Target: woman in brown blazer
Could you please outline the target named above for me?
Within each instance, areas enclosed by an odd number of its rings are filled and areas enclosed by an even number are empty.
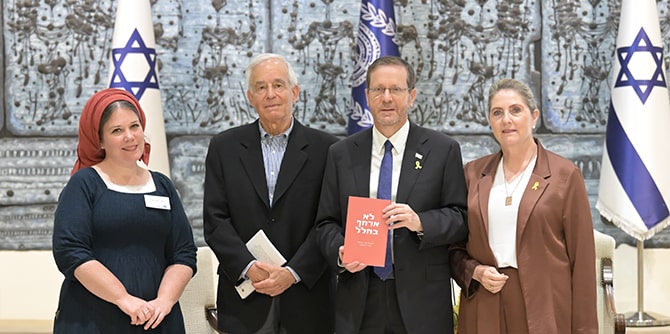
[[[466,243],[454,246],[450,250],[453,277],[461,288],[459,323],[459,334],[482,333],[490,334],[505,333],[513,334],[532,333],[548,334],[583,333],[597,333],[595,253],[590,208],[582,175],[572,162],[544,148],[533,136],[533,129],[539,117],[539,112],[531,90],[523,83],[513,79],[503,79],[492,86],[489,95],[489,120],[493,134],[502,149],[497,153],[482,157],[466,164],[465,171],[468,188],[468,218],[469,236]]]

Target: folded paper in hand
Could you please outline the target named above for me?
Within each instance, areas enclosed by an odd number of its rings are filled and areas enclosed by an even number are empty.
[[[278,266],[283,266],[286,262],[286,260],[267,237],[263,230],[261,228],[246,244],[247,248],[256,260]],[[245,279],[241,284],[234,286],[242,299],[246,298],[255,290],[250,279]]]

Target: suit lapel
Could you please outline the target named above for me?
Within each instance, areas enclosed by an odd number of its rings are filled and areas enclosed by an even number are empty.
[[[519,249],[518,245],[523,235],[524,230],[528,224],[531,215],[537,203],[549,184],[549,180],[551,176],[551,172],[549,166],[547,153],[537,140],[538,152],[535,168],[524,191],[519,207],[517,222],[517,249]]]
[[[372,139],[372,127],[356,135],[350,147],[351,151],[350,156],[352,160],[351,164],[355,183],[356,185],[356,195],[363,197],[370,197],[370,169],[371,161]]]
[[[410,122],[410,127],[404,153],[403,157],[396,197],[396,202],[401,203],[408,203],[409,197],[415,184],[417,179],[423,169],[419,167],[428,160],[431,148],[427,145],[428,139],[423,130]]]
[[[296,120],[295,120],[282,161],[276,185],[275,184],[274,203],[277,203],[297,177],[307,160],[307,154],[303,151],[308,145],[308,141],[305,135],[303,126]]]
[[[258,120],[249,126],[249,130],[245,132],[244,136],[240,141],[240,145],[242,146],[240,158],[243,166],[259,198],[269,207],[269,199],[262,153],[260,141],[260,133],[258,129]]]
[[[478,189],[478,199],[481,204],[479,207],[482,220],[486,234],[482,236],[484,239],[485,244],[488,244],[489,219],[488,209],[488,205],[496,169],[500,161],[502,155],[500,152],[490,160],[486,167],[483,171],[477,185]]]

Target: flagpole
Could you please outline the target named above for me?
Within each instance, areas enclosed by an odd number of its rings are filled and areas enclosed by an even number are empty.
[[[651,312],[644,312],[644,278],[643,271],[644,265],[644,242],[638,239],[637,244],[638,276],[637,274],[638,282],[638,311],[626,313],[626,325],[629,327],[640,327],[663,326],[670,325],[670,319],[661,315]]]
[[[644,311],[644,240],[651,238],[657,232],[670,225],[670,175],[667,170],[669,148],[666,143],[670,141],[670,133],[666,130],[670,121],[670,103],[664,58],[663,37],[661,33],[657,2],[653,0],[621,0],[620,18],[615,51],[611,72],[611,95],[600,176],[598,199],[596,206],[601,215],[628,234],[637,239],[638,263],[638,307],[636,312],[625,313],[626,326],[635,327],[661,326],[670,324],[667,317]]]

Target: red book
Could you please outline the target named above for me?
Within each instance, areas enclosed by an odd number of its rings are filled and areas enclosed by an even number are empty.
[[[346,222],[344,246],[343,263],[358,261],[370,266],[383,266],[385,261],[386,246],[388,237],[389,230],[382,217],[382,210],[387,206],[391,204],[391,200],[349,196]]]

